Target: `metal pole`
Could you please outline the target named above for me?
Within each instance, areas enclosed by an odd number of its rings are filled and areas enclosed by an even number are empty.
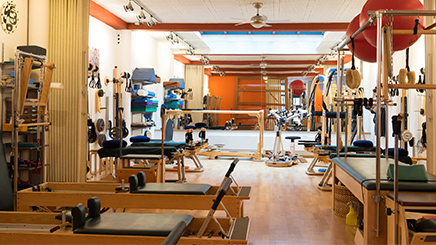
[[[398,149],[399,145],[399,135],[395,133],[395,141],[394,156],[395,160],[394,177],[394,214],[393,212],[394,218],[394,226],[395,224],[394,231],[394,244],[398,244],[398,228],[399,222],[398,203],[397,204],[398,196],[398,171],[399,151]]]
[[[339,145],[341,136],[340,129],[340,113],[341,111],[339,103],[337,103],[336,116],[336,130],[337,128],[336,137],[336,146],[337,144],[336,151],[336,157],[339,157],[340,155],[340,147]],[[337,85],[337,96],[340,98],[342,98],[342,82],[340,81],[341,77],[340,75],[341,73],[341,51],[338,51],[337,70],[337,81],[336,79]]]
[[[372,198],[376,204],[376,237],[380,237],[380,204],[381,200],[380,193],[380,167],[381,147],[380,149],[381,143],[381,83],[382,79],[381,75],[382,71],[382,39],[381,41],[382,33],[382,12],[378,11],[376,12],[377,24],[377,101],[376,114],[377,118],[376,133],[376,188],[376,195]],[[388,113],[387,109],[385,113]]]
[[[361,32],[369,25],[374,22],[374,21],[376,17],[374,15],[370,17],[367,22],[366,22],[357,30],[347,39],[340,44],[337,48],[338,51],[343,49],[344,46],[348,44],[351,40],[351,38],[354,38]]]

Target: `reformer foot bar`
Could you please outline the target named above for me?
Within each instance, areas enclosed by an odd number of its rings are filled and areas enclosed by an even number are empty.
[[[35,241],[48,244],[55,243],[88,244],[109,244],[113,243],[134,244],[162,244],[173,231],[177,230],[176,240],[181,236],[179,242],[183,244],[247,244],[249,231],[250,221],[249,217],[239,218],[216,218],[214,214],[220,205],[229,215],[222,201],[229,189],[232,181],[229,177],[219,189],[206,218],[196,217],[191,215],[177,214],[131,213],[108,213],[100,214],[101,207],[99,198],[95,197],[88,199],[87,204],[89,211],[86,217],[85,207],[81,204],[75,206],[72,211],[72,229],[65,223],[55,219],[55,214],[49,214],[18,212],[14,213],[6,212],[0,212],[0,222],[20,224],[24,221],[28,223],[39,224],[45,223],[48,227],[52,226],[51,232],[31,232],[23,230],[0,230],[0,244],[20,244]]]
[[[61,183],[47,182],[39,185],[39,190],[30,188],[18,192],[18,203],[17,207],[18,211],[28,211],[32,206],[47,207],[71,207],[80,202],[84,203],[90,198],[97,195],[107,207],[118,208],[142,208],[146,207],[152,209],[178,209],[201,210],[207,210],[210,208],[209,204],[213,201],[220,186],[208,186],[207,190],[201,193],[191,194],[186,194],[186,191],[177,193],[172,190],[172,194],[165,194],[165,189],[171,187],[181,188],[184,186],[194,185],[196,184],[168,183],[150,183],[144,184],[146,191],[151,190],[149,193],[137,194],[125,192],[119,193],[115,193],[115,189],[121,185],[118,183]],[[250,200],[251,186],[238,186],[232,187],[224,197],[223,201],[232,217],[243,217],[244,205],[244,200]],[[230,165],[222,183],[229,178],[235,179],[231,175],[239,160],[235,159]]]

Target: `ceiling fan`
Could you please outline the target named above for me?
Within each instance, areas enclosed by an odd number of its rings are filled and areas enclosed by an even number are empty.
[[[254,28],[270,27],[272,26],[268,24],[277,23],[286,23],[290,21],[291,20],[268,20],[267,16],[263,15],[260,15],[259,12],[260,9],[263,5],[263,3],[259,2],[255,2],[251,5],[253,5],[253,7],[257,9],[257,14],[250,19],[249,21],[245,21],[240,23],[235,24],[235,26],[237,26],[250,23]]]

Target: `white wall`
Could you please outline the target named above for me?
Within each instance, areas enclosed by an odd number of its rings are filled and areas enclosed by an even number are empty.
[[[106,76],[111,80],[113,76],[113,69],[117,64],[117,31],[98,20],[90,16],[89,23],[89,47],[99,49],[99,61],[100,77],[102,85],[102,88],[105,92],[105,97],[102,98],[102,107],[105,107],[109,109],[103,109],[101,113],[95,111],[95,94],[98,89],[90,88],[88,87],[88,112],[91,116],[91,118],[94,122],[99,118],[107,119],[114,122],[113,117],[113,84],[109,83],[106,87],[104,81]],[[98,143],[92,144],[92,148],[99,148]],[[106,105],[106,101],[109,101],[108,105]],[[107,133],[105,137],[109,138]],[[107,120],[106,122],[106,128],[107,126]]]
[[[121,72],[125,71],[131,74],[135,68],[154,68],[156,75],[160,76],[162,81],[168,81],[169,78],[177,76],[183,77],[184,73],[183,64],[176,64],[170,48],[166,40],[158,40],[152,37],[149,32],[141,31],[128,31],[130,30],[117,31],[96,19],[90,16],[90,31],[89,46],[100,49],[100,57],[101,75],[102,83],[105,76],[112,78],[112,70],[114,66],[118,66],[118,77]],[[130,131],[129,137],[132,136],[142,134],[142,130],[135,129],[133,132],[130,128],[131,121],[139,122],[142,118],[142,114],[135,114],[132,116],[130,112],[130,94],[124,91],[126,84],[122,84],[122,90],[123,94],[122,97],[126,123]],[[156,92],[156,98],[159,102],[159,108],[163,101],[164,91],[162,83],[144,86],[144,89]],[[109,101],[109,119],[113,121],[113,89],[111,83],[107,88],[103,85]],[[90,109],[92,112],[92,119],[95,120],[99,117],[105,117],[95,112],[94,105],[96,89],[89,89],[89,95]],[[157,126],[151,129],[153,135],[155,128],[161,128],[160,108],[156,113],[153,113],[153,119]],[[92,147],[99,147],[95,143]],[[118,36],[120,40],[118,45]]]
[[[16,0],[12,2],[15,3],[18,11],[18,20],[17,27],[12,34],[6,34],[0,27],[0,43],[4,43],[4,56],[0,57],[0,61],[6,60],[5,61],[14,59],[14,52],[17,46],[26,45],[27,43],[27,0]],[[0,2],[0,7],[8,1],[2,0]]]
[[[41,0],[35,1],[29,1],[29,45],[37,45],[46,48],[48,47],[49,31],[49,0]],[[46,51],[49,52],[49,50]]]

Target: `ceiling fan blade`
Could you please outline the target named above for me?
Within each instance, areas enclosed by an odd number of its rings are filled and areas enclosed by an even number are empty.
[[[288,23],[291,21],[289,20],[268,20],[265,22],[271,24],[276,23]]]
[[[237,26],[238,26],[250,23],[249,21],[245,21],[247,22],[241,22],[234,25]]]
[[[246,19],[242,18],[237,18],[231,17],[230,19],[241,21],[246,21]]]

